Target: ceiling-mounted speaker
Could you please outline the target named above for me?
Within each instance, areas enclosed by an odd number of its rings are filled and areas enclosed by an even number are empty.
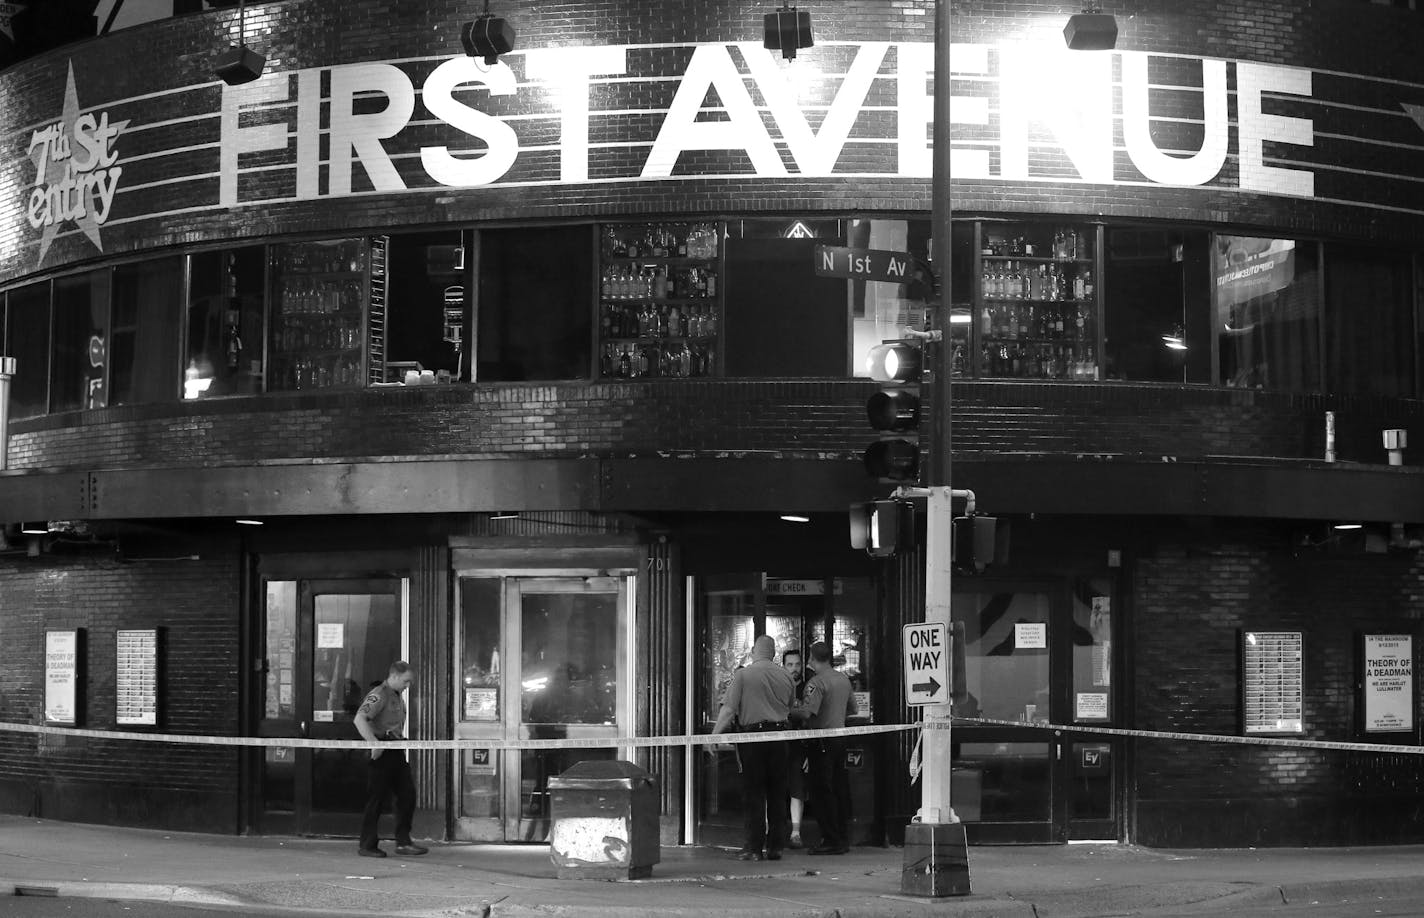
[[[771,50],[781,50],[784,59],[795,59],[797,50],[813,47],[813,38],[810,14],[793,8],[784,8],[775,12],[764,14],[764,48]]]
[[[261,76],[266,60],[264,56],[243,45],[236,45],[219,54],[214,63],[214,74],[227,85],[239,85],[250,82]]]
[[[483,57],[486,64],[492,66],[496,63],[499,55],[512,52],[517,35],[513,27],[506,19],[489,15],[482,15],[472,22],[466,23],[462,29],[461,40],[466,54],[471,57]]]

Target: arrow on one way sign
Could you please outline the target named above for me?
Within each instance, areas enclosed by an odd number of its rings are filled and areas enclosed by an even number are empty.
[[[917,693],[923,693],[932,696],[937,695],[941,685],[932,675],[927,683],[919,683],[911,687]]]

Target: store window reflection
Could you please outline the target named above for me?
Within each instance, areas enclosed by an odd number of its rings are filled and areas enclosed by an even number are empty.
[[[1210,290],[1207,281],[1211,235],[1204,231],[1128,227],[1109,229],[1106,234],[1104,307],[1104,352],[1108,379],[1166,382],[1209,383],[1211,376],[1211,350],[1209,346]]]
[[[174,371],[177,365],[180,340],[175,332],[180,314],[183,267],[181,256],[118,266],[113,271],[113,299],[110,359],[109,403],[115,405],[172,400],[176,389]]]
[[[11,385],[11,418],[19,419],[43,415],[47,410],[50,316],[50,283],[46,281],[10,291],[7,300],[7,320],[6,355],[16,358],[16,373]]]
[[[965,645],[965,700],[956,706],[958,715],[1020,722],[1047,722],[1051,713],[1049,709],[1049,637],[1048,630],[1049,598],[1044,594],[1000,592],[990,593],[955,593],[952,604],[952,620],[963,625]]]
[[[593,328],[590,304],[595,297],[592,230],[590,226],[495,230],[479,233],[476,362],[477,381],[515,381],[581,379],[591,376]]]
[[[1331,393],[1407,396],[1414,394],[1414,323],[1411,310],[1411,271],[1409,257],[1396,253],[1332,245],[1326,247],[1327,321],[1327,377]]]
[[[54,303],[53,343],[50,386],[50,410],[54,412],[105,407],[109,403],[106,389],[109,342],[109,305],[111,274],[109,268],[61,278],[54,283]]]
[[[1229,387],[1274,389],[1303,392],[1320,390],[1320,306],[1317,245],[1290,239],[1218,235],[1215,241],[1212,257],[1214,327],[1216,331],[1221,384]]]
[[[183,357],[185,399],[229,395],[254,394],[262,391],[264,324],[264,248],[258,246],[194,254],[190,260],[186,350]]]

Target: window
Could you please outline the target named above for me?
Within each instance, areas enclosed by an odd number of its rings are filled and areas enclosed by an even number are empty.
[[[184,398],[197,398],[262,392],[264,323],[264,248],[253,246],[191,255],[184,365]]]
[[[846,245],[839,222],[789,218],[779,220],[743,221],[730,226],[726,247],[726,281],[724,342],[726,375],[734,377],[846,377],[849,365],[848,282],[842,278],[818,276],[815,272],[816,245]]]
[[[469,379],[469,362],[467,334],[469,319],[463,232],[446,230],[441,232],[397,234],[390,237],[390,264],[386,323],[388,366],[401,373],[399,379],[388,371],[387,382],[402,381],[405,370],[431,370],[438,378]]]
[[[9,329],[6,341],[9,356],[16,358],[16,371],[11,390],[11,417],[16,419],[43,415],[47,409],[50,326],[50,283],[46,281],[13,290],[8,295],[7,321]]]
[[[1320,313],[1317,245],[1288,239],[1218,235],[1212,251],[1213,313],[1217,339],[1220,383],[1229,387],[1264,388],[1311,393],[1320,389]]]
[[[50,408],[52,412],[105,407],[109,402],[106,387],[106,366],[108,362],[109,334],[108,324],[111,274],[108,268],[62,278],[54,282],[54,328],[51,373]]]
[[[1144,381],[1210,383],[1211,376],[1211,352],[1208,346],[1209,290],[1206,282],[1210,236],[1204,231],[1126,227],[1109,229],[1106,236],[1104,310],[1106,373],[1109,379]]]
[[[178,320],[182,286],[182,257],[174,257],[115,267],[113,274],[113,306],[110,355],[109,403],[114,405],[171,400],[176,392],[175,372],[178,368],[179,339]]]
[[[1409,397],[1414,391],[1414,325],[1410,307],[1410,262],[1407,255],[1332,245],[1326,250],[1327,367],[1330,392]]]
[[[482,381],[509,381],[582,379],[591,376],[594,249],[590,226],[487,231],[479,236],[478,329],[476,378]]]

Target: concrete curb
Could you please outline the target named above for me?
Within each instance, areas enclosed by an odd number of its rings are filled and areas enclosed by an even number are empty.
[[[235,897],[212,892],[201,888],[170,884],[152,884],[75,881],[15,881],[0,879],[0,896],[26,896],[72,898],[97,898],[145,901],[159,901],[178,904],[213,905],[236,907],[251,905],[248,901]]]

